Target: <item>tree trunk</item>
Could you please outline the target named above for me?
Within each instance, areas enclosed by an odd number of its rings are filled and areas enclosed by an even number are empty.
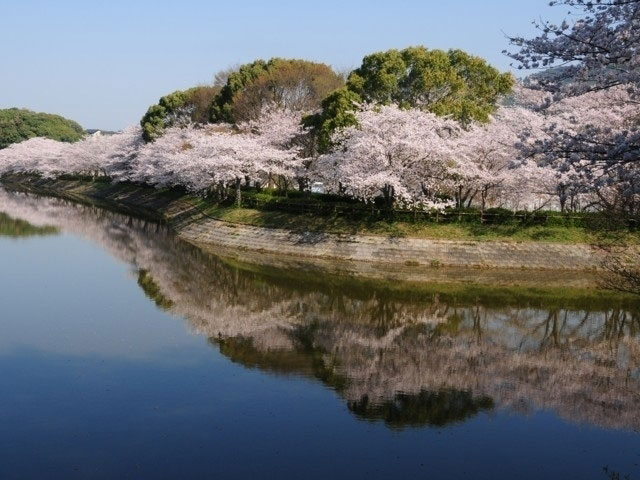
[[[564,213],[566,208],[567,197],[566,190],[566,186],[560,184],[557,188],[561,213]]]
[[[383,196],[385,205],[387,209],[391,210],[393,203],[394,194],[394,190],[393,186],[387,185],[385,185],[382,189]]]
[[[235,186],[236,192],[235,191],[236,197],[236,205],[238,208],[241,207],[242,203],[241,192],[241,182],[242,182],[240,177],[237,177],[235,182]]]

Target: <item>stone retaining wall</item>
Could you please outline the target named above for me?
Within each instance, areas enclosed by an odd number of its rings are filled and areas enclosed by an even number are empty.
[[[355,235],[343,235],[307,232],[294,232],[227,223],[212,219],[203,218],[179,228],[179,235],[196,243],[217,245],[229,248],[252,250],[308,257],[315,257],[366,262],[392,263],[407,265],[472,267],[489,268],[571,270],[592,270],[600,268],[603,259],[601,254],[591,246],[541,243],[471,242]]]

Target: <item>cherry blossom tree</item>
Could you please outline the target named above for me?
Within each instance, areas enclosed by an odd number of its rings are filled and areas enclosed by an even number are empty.
[[[15,173],[32,173],[41,175],[46,178],[51,178],[62,172],[66,168],[65,161],[68,157],[69,147],[70,144],[40,137],[36,137],[25,141],[14,144],[0,151],[0,174]]]
[[[117,180],[127,180],[130,162],[134,158],[142,144],[141,139],[141,129],[135,125],[113,135],[106,135],[98,133],[91,135],[81,142],[72,144],[66,161],[74,163],[65,170],[70,173],[87,173],[95,177],[100,176],[107,176]]]
[[[569,15],[576,20],[570,22],[565,20],[558,25],[547,21],[537,21],[533,23],[541,34],[533,39],[518,37],[511,38],[512,43],[521,49],[509,55],[519,63],[520,68],[529,69],[559,67],[550,75],[538,79],[544,89],[565,95],[574,95],[592,91],[597,91],[620,85],[631,85],[635,91],[640,83],[640,58],[638,54],[640,46],[640,0],[557,0],[550,2],[551,6],[570,7]]]
[[[366,106],[358,114],[358,126],[349,128],[334,135],[333,142],[340,146],[333,151],[321,156],[313,165],[312,174],[315,178],[326,182],[331,191],[345,194],[369,202],[380,196],[390,208],[393,204],[415,208],[440,208],[454,204],[458,207],[468,207],[477,201],[483,211],[490,199],[494,205],[517,208],[540,207],[548,203],[550,197],[556,194],[557,173],[550,167],[540,165],[533,159],[524,157],[520,145],[524,138],[531,143],[544,137],[545,116],[535,111],[521,106],[526,100],[529,104],[536,95],[525,91],[524,99],[516,98],[509,106],[502,105],[487,124],[474,124],[464,129],[453,121],[414,109],[405,110],[394,106]],[[542,103],[539,95],[535,103]]]
[[[103,135],[95,134],[73,144],[36,137],[20,143],[12,145],[0,152],[0,175],[7,173],[32,173],[40,175],[46,178],[53,178],[63,174],[69,174],[97,176],[110,176],[117,180],[126,179],[129,160],[136,154],[140,144],[140,128],[134,127],[114,135]]]
[[[205,128],[173,128],[166,131],[165,135],[140,149],[132,165],[130,180],[158,186],[181,186],[192,192],[203,193],[215,190],[220,193],[231,186],[235,189],[237,205],[241,204],[241,187],[243,181],[247,184],[264,182],[269,176],[277,175],[289,178],[294,176],[298,163],[295,149],[282,149],[273,145],[274,139],[281,138],[279,134],[265,135],[240,131],[229,125],[218,125]]]
[[[554,169],[559,177],[558,190],[560,206],[564,211],[565,203],[578,195],[595,197],[588,204],[628,215],[637,215],[640,190],[640,165],[633,153],[634,147],[626,143],[626,139],[637,134],[637,120],[640,116],[640,103],[632,102],[627,87],[620,86],[598,91],[588,92],[578,96],[565,97],[542,106],[540,112],[544,118],[543,128],[534,135],[529,135],[521,145],[525,157],[535,158],[540,165]],[[613,155],[619,157],[613,162]]]
[[[638,175],[640,152],[640,132],[638,128],[640,115],[640,0],[563,0],[550,3],[571,7],[573,22],[564,21],[559,25],[543,21],[534,23],[541,33],[534,39],[512,38],[512,43],[521,50],[510,54],[523,69],[556,67],[541,75],[536,75],[530,86],[551,92],[559,103],[551,113],[558,121],[549,123],[547,140],[537,144],[538,151],[547,162],[555,162],[561,171],[573,168],[582,176],[590,180],[601,201],[606,198],[601,192],[614,190],[622,183],[627,186],[618,190],[622,196],[615,204],[622,206],[624,215],[637,214]]]
[[[203,193],[217,189],[219,193],[231,186],[235,188],[237,203],[241,202],[241,183],[264,183],[275,177],[289,181],[299,175],[301,162],[298,158],[298,147],[293,140],[301,133],[298,116],[282,111],[268,110],[260,121],[236,126],[219,125],[202,128],[190,126],[172,128],[154,143],[143,144],[140,128],[134,127],[114,135],[93,135],[77,143],[71,144],[40,138],[35,138],[0,151],[0,174],[15,172],[36,173],[48,179],[64,174],[107,176],[116,181],[132,181],[158,186],[183,187],[192,192]]]
[[[462,131],[460,137],[455,143],[455,158],[457,166],[455,199],[458,207],[470,206],[474,199],[478,200],[481,210],[484,210],[491,196],[500,201],[500,206],[504,206],[508,199],[518,198],[518,205],[524,201],[531,204],[532,198],[524,199],[524,194],[539,195],[541,190],[534,180],[539,180],[546,176],[531,164],[527,164],[525,168],[516,162],[520,154],[518,146],[522,138],[528,136],[539,137],[544,120],[542,116],[532,110],[523,107],[518,102],[509,106],[500,106],[487,125],[474,125]]]
[[[333,142],[339,145],[334,151],[320,156],[313,168],[314,175],[325,182],[332,191],[346,194],[370,202],[381,196],[387,206],[397,205],[415,208],[441,208],[450,203],[441,197],[450,187],[451,178],[455,165],[453,158],[455,140],[462,128],[454,121],[415,109],[401,109],[395,105],[385,106],[368,106],[363,107],[357,114],[358,126],[348,128],[334,135]]]
[[[538,22],[539,36],[532,39],[515,38],[511,40],[521,50],[511,55],[523,68],[558,67],[535,77],[532,86],[551,92],[558,104],[550,104],[551,115],[556,121],[550,123],[547,129],[547,138],[538,141],[530,152],[537,153],[545,164],[553,167],[562,175],[570,178],[572,185],[581,185],[587,193],[595,196],[594,204],[627,220],[640,215],[640,0],[561,0],[550,4],[569,6],[577,16],[577,20],[556,25],[549,22]],[[616,278],[614,287],[636,292],[640,277],[637,267],[640,258],[637,254],[619,255],[613,251],[608,267]]]
[[[258,135],[261,141],[269,147],[287,151],[298,156],[302,156],[308,134],[301,125],[301,120],[304,114],[297,110],[289,108],[284,108],[273,103],[264,106],[258,119],[243,122],[235,125],[240,132]],[[307,185],[307,174],[306,167],[309,163],[302,160],[292,163],[288,156],[278,168],[273,167],[267,180],[267,186],[277,185],[285,192],[289,187],[289,182],[293,177],[297,181],[301,190]]]

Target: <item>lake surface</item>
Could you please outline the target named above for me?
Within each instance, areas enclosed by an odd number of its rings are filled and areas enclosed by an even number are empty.
[[[533,294],[526,292],[393,284],[256,267],[206,253],[175,238],[165,227],[140,219],[59,200],[0,191],[0,479],[50,478],[258,478],[603,479],[640,477],[640,304],[614,296]]]

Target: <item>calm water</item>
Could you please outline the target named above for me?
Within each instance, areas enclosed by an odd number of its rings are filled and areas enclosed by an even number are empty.
[[[405,287],[248,267],[204,253],[172,237],[162,226],[125,216],[45,198],[0,191],[0,226],[0,478],[365,478],[592,479],[623,478],[640,479],[640,306],[619,299],[549,298]]]

